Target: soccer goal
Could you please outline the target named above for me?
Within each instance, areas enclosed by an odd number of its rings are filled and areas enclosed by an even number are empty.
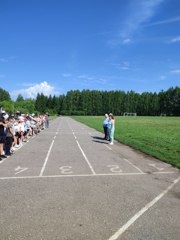
[[[134,113],[124,112],[123,116],[137,116],[137,113]]]

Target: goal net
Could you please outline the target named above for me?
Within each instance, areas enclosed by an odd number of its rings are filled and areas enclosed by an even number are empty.
[[[137,116],[137,113],[134,113],[124,112],[123,116]]]

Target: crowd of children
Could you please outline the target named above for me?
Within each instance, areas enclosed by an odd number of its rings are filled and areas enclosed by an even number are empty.
[[[23,145],[23,143],[27,142],[28,139],[35,134],[38,134],[42,130],[49,127],[49,117],[48,113],[42,115],[34,114],[30,115],[26,114],[22,114],[18,112],[14,115],[10,115],[4,111],[1,111],[0,114],[0,161],[1,161],[14,153],[14,151]]]

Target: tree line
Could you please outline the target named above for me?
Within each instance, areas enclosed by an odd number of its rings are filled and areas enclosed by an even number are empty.
[[[107,113],[111,112],[115,115],[122,115],[126,112],[131,113],[136,113],[140,116],[157,116],[161,115],[174,116],[180,116],[180,87],[170,87],[167,91],[163,91],[163,90],[158,93],[145,92],[141,93],[137,93],[133,91],[109,91],[87,90],[73,90],[69,91],[65,94],[57,96],[46,96],[42,93],[38,93],[36,99],[24,99],[22,95],[19,95],[15,101],[12,100],[9,93],[5,89],[0,88],[0,105],[7,111],[13,114],[17,111],[20,111],[24,113],[43,113],[48,112],[49,114],[70,115],[104,115],[107,111]]]

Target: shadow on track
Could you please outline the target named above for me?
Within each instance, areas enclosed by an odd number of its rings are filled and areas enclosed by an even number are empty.
[[[101,137],[96,136],[92,136],[93,140],[91,141],[103,144],[108,144],[107,140]]]

